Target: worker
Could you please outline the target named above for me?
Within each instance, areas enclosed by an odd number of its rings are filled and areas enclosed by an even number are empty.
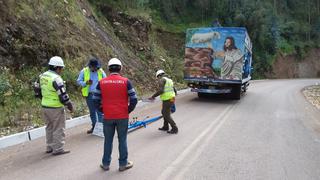
[[[64,149],[65,139],[65,132],[64,134],[65,126],[65,111],[64,106],[67,106],[71,113],[72,113],[74,109],[65,88],[63,79],[60,76],[62,72],[65,65],[62,58],[58,56],[55,56],[50,59],[49,64],[49,70],[44,73],[40,75],[40,84],[42,100],[41,104],[42,106],[43,118],[45,119],[46,127],[46,140],[47,148],[46,153],[51,153],[54,155],[60,155],[65,154],[71,151]]]
[[[164,121],[163,125],[159,130],[163,131],[167,131],[167,133],[172,134],[176,134],[178,133],[178,129],[175,122],[174,121],[171,116],[171,109],[174,105],[175,99],[175,97],[177,93],[176,89],[174,87],[173,81],[169,78],[168,78],[163,70],[158,70],[156,73],[156,77],[159,81],[159,86],[158,91],[153,94],[149,99],[150,100],[154,100],[155,98],[156,97],[160,95],[160,99],[162,100],[162,111],[161,111]],[[172,129],[170,131],[169,128],[169,123]],[[175,112],[175,108],[174,106],[174,110]]]
[[[88,63],[86,67],[82,69],[79,75],[77,80],[78,84],[82,87],[82,96],[86,98],[86,102],[89,110],[91,122],[91,127],[88,131],[87,129],[87,134],[91,134],[93,131],[98,118],[98,122],[102,122],[103,121],[103,117],[102,113],[98,111],[95,106],[92,99],[93,93],[99,81],[106,76],[105,72],[104,72],[98,59],[96,58],[91,58]]]
[[[126,78],[120,75],[120,72],[122,68],[122,64],[120,60],[116,58],[111,58],[108,63],[108,69],[111,74],[107,77],[102,79],[98,84],[95,91],[94,98],[96,106],[101,108],[104,114],[103,128],[104,138],[104,151],[102,160],[102,164],[99,166],[104,170],[108,171],[111,162],[111,158],[113,142],[113,138],[116,130],[117,131],[119,146],[118,145],[119,153],[119,171],[123,171],[129,169],[133,167],[133,162],[128,160],[127,138],[128,126],[129,114],[135,109],[137,102],[137,97],[134,89],[130,81]]]

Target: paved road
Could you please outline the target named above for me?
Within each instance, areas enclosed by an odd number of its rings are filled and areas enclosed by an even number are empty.
[[[133,169],[121,173],[117,171],[117,148],[114,148],[113,160],[110,171],[104,172],[98,167],[101,160],[103,139],[85,134],[88,125],[81,126],[68,130],[66,147],[73,152],[69,154],[55,157],[45,154],[44,138],[34,141],[2,150],[0,154],[0,179],[55,179],[59,180],[66,179],[106,179],[110,180],[133,179],[141,180],[157,179],[161,180],[182,179],[192,179],[196,180],[203,179],[248,179],[257,180],[261,179],[290,180],[312,180],[320,179],[320,111],[316,109],[305,100],[301,92],[302,88],[320,81],[319,79],[313,80],[285,80],[255,81],[250,85],[249,90],[240,101],[224,100],[220,98],[198,99],[195,94],[187,93],[179,96],[177,100],[177,112],[173,115],[179,127],[179,135],[171,135],[157,130],[161,125],[161,121],[154,123],[146,128],[130,133],[128,137],[129,145],[129,159],[135,162]],[[154,116],[159,114],[159,102],[138,109],[135,113],[141,118],[147,115]],[[116,140],[113,147],[117,147]]]

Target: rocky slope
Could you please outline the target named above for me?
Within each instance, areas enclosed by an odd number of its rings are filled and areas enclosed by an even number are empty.
[[[284,55],[279,55],[278,57],[273,65],[273,73],[267,77],[271,78],[316,78],[316,77],[320,78],[320,49],[312,49],[306,56],[305,58],[301,59],[298,58],[294,55],[290,55],[286,56]]]
[[[59,55],[65,59],[66,66],[63,76],[72,99],[76,105],[76,112],[73,116],[78,116],[88,113],[84,100],[80,94],[80,90],[75,81],[79,72],[85,65],[89,57],[94,56],[100,58],[104,66],[111,57],[117,57],[123,61],[124,65],[123,73],[131,79],[135,85],[140,97],[145,96],[156,87],[154,73],[159,68],[165,69],[176,80],[182,80],[182,69],[177,66],[183,62],[182,54],[177,53],[183,46],[184,39],[182,34],[175,35],[153,27],[149,19],[130,16],[120,10],[107,5],[98,5],[94,6],[86,0],[46,0],[42,1],[26,0],[13,0],[11,1],[0,1],[0,93],[1,97],[0,104],[0,128],[5,129],[5,134],[42,125],[39,101],[33,98],[31,84],[41,72],[45,71],[48,60],[52,55]]]

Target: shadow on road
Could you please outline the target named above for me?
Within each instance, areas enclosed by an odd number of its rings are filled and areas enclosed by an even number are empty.
[[[211,103],[228,104],[234,104],[242,100],[237,100],[233,99],[231,95],[229,94],[204,94],[200,97],[198,97],[198,96],[192,99],[191,100],[191,101],[196,102],[204,102]],[[243,95],[242,93],[241,98],[243,98],[244,94]]]

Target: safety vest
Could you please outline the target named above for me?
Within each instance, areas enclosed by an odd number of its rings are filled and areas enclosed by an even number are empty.
[[[43,73],[40,78],[40,85],[41,89],[42,99],[41,105],[45,107],[48,107],[59,108],[64,106],[60,101],[58,94],[56,90],[53,86],[53,83],[56,78],[61,78],[59,75],[53,72],[49,71],[48,71],[44,73]]]
[[[170,79],[166,77],[163,77],[166,81],[164,89],[164,92],[160,95],[160,99],[163,101],[169,100],[173,98],[174,96],[175,98],[175,94],[173,86],[173,81]]]
[[[87,67],[83,69],[84,77],[84,82],[88,82],[86,81],[90,80],[90,69],[91,68]],[[85,98],[86,97],[89,95],[89,91],[90,85],[86,85],[86,86],[82,88],[82,94]],[[97,71],[98,75],[98,80],[100,81],[102,79],[103,75],[103,71],[104,70],[100,69]]]
[[[106,120],[127,119],[129,118],[128,107],[128,86],[127,88],[128,79],[119,75],[120,74],[112,74],[105,78],[103,78],[100,82],[99,80],[101,94],[102,102],[102,107],[104,115],[104,119]]]

